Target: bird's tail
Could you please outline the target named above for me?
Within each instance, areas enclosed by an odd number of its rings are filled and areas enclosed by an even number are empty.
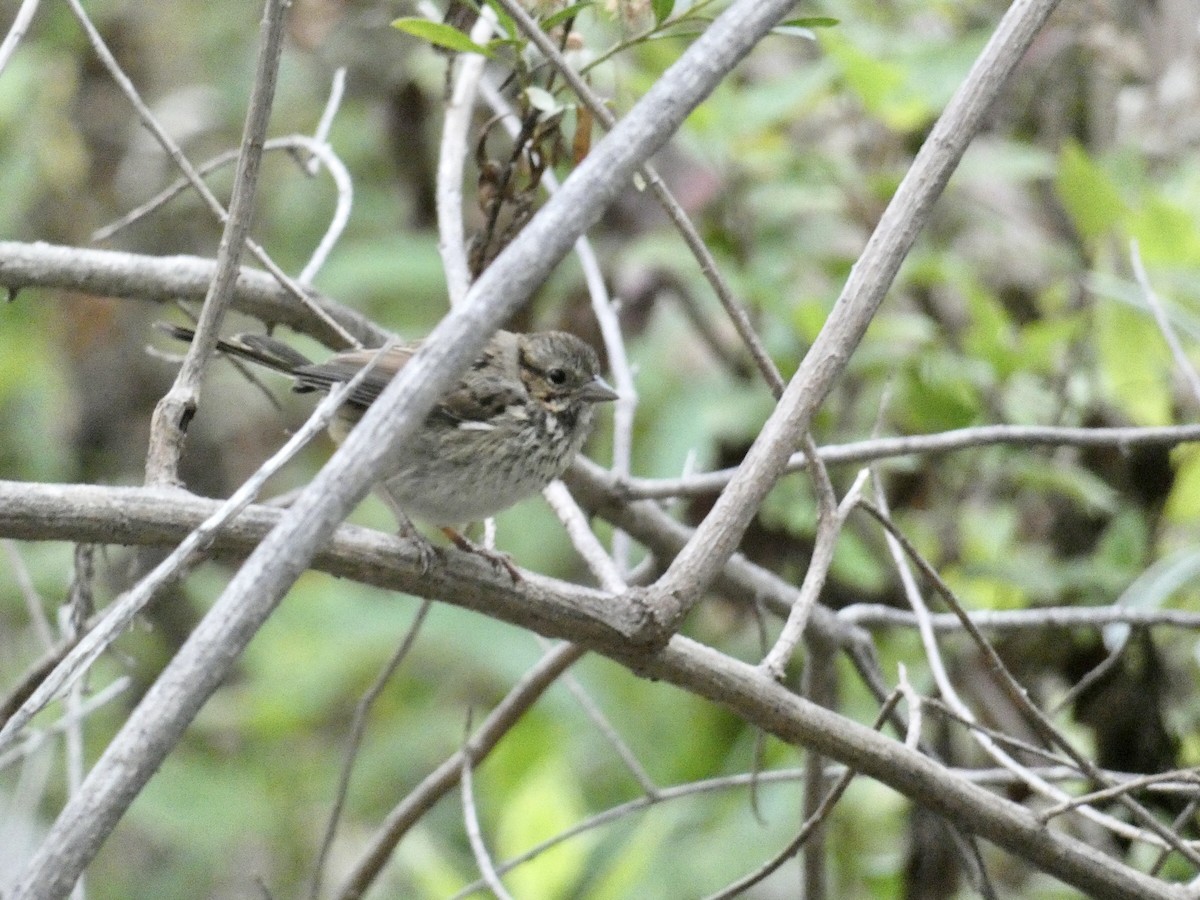
[[[285,374],[292,375],[300,368],[313,365],[310,359],[284,342],[263,334],[243,333],[224,339],[218,339],[217,348],[220,352],[252,362]],[[190,343],[195,335],[194,329],[156,321],[155,327],[174,338]]]

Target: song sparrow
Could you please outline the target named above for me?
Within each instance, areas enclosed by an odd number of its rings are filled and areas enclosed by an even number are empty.
[[[400,521],[401,529],[416,537],[406,519],[409,515],[437,526],[461,549],[483,552],[451,527],[487,518],[539,491],[566,469],[590,433],[596,403],[615,400],[618,394],[600,377],[597,354],[579,338],[563,332],[516,333],[499,331],[457,384],[436,403],[424,422],[399,451],[376,491]],[[297,392],[322,391],[351,378],[374,358],[375,350],[355,350],[336,354],[317,364],[284,342],[262,334],[241,334],[218,342],[219,350],[291,376]],[[339,444],[395,375],[415,353],[420,343],[392,346],[355,389],[329,430]],[[162,328],[176,338],[191,341],[193,330],[165,324]],[[510,561],[499,554],[483,553],[506,568],[516,581],[519,577]],[[423,562],[428,566],[430,546],[421,547]]]

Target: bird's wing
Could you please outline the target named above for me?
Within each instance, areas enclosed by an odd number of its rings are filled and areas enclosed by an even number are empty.
[[[365,366],[375,359],[378,351],[374,349],[362,349],[338,353],[322,363],[299,367],[292,372],[296,379],[295,390],[299,392],[314,391],[328,391],[332,385],[349,381]],[[355,406],[366,408],[379,396],[393,377],[415,354],[418,345],[397,345],[388,349],[355,389],[347,402]]]

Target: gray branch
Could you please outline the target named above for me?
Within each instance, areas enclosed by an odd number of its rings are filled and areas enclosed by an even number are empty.
[[[55,245],[42,242],[30,243],[0,241],[0,286],[15,300],[25,288],[47,288],[167,304],[177,299],[203,301],[216,272],[215,260],[183,255],[159,257],[124,252]],[[340,347],[345,343],[316,316],[302,306],[274,277],[258,270],[242,267],[234,285],[233,307],[268,324],[280,324],[312,336],[329,346]],[[386,334],[361,314],[339,305],[309,288],[309,294],[334,320],[363,343],[374,347],[386,340]]]
[[[1019,0],[1013,3],[931,132],[881,218],[821,330],[769,420],[765,424],[738,471],[694,535],[664,575],[643,597],[647,610],[647,640],[660,639],[674,630],[734,551],[762,501],[786,467],[787,460],[873,320],[901,264],[971,140],[982,126],[986,113],[1058,0]]]
[[[421,575],[419,558],[407,543],[387,534],[342,524],[313,560],[314,567],[331,574],[409,593],[443,597],[457,604],[602,653],[645,676],[664,680],[729,708],[742,718],[792,744],[807,747],[878,780],[1093,897],[1184,897],[1181,890],[1138,872],[1076,840],[1046,828],[1029,811],[978,786],[936,762],[868,728],[799,698],[755,667],[678,636],[653,656],[640,655],[603,618],[612,613],[610,595],[528,573],[519,585],[476,556],[447,550],[446,564]],[[172,545],[216,509],[219,501],[141,488],[25,484],[0,481],[0,536],[31,540],[59,540]],[[213,550],[234,558],[251,552],[284,516],[279,510],[254,505],[243,512],[217,540]],[[13,896],[56,897],[66,890],[52,882]],[[125,751],[131,763],[135,748]]]
[[[793,0],[736,0],[638,102],[618,127],[599,143],[558,192],[496,260],[431,335],[419,353],[393,381],[340,448],[244,564],[109,745],[78,792],[64,807],[13,894],[22,900],[58,897],[69,889],[285,593],[346,516],[384,472],[395,450],[414,432],[436,400],[478,354],[492,332],[530,296],[581,235],[628,185],[635,169],[666,142],[686,117],[791,7]]]

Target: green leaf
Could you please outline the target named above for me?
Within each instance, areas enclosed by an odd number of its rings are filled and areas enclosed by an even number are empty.
[[[1124,579],[1126,583],[1144,568],[1144,562],[1149,549],[1151,537],[1148,523],[1138,510],[1124,509],[1118,512],[1105,529],[1097,544],[1094,560],[1096,566],[1109,569]]]
[[[866,109],[895,131],[908,132],[925,126],[937,114],[929,97],[924,95],[913,77],[913,70],[898,61],[886,59],[868,50],[854,45],[839,32],[829,32],[821,40],[831,60],[838,65],[847,85],[858,95]]]
[[[1171,424],[1173,403],[1170,385],[1170,362],[1160,334],[1148,316],[1121,303],[1108,302],[1097,305],[1095,331],[1101,382],[1106,393],[1135,424],[1143,426],[1160,426]]]
[[[1200,265],[1200,241],[1194,211],[1183,204],[1161,196],[1153,195],[1130,218],[1129,227],[1130,233],[1137,238],[1143,260],[1150,265],[1159,264],[1176,267]]]
[[[534,845],[567,829],[584,817],[584,806],[579,795],[577,773],[569,771],[561,757],[553,757],[531,770],[512,796],[505,799],[503,815],[496,830],[497,848],[504,857],[514,856]],[[554,898],[578,895],[577,882],[585,870],[595,839],[589,835],[574,838],[543,852],[505,876],[515,896]]]
[[[979,420],[983,407],[978,386],[991,383],[990,368],[984,363],[930,350],[913,360],[898,382],[898,408],[906,412],[905,426],[914,431],[925,432],[968,426]]]
[[[519,38],[523,38],[520,31],[515,22],[505,9],[495,0],[487,0],[489,6],[497,16],[497,29],[509,40],[515,40]]]
[[[1060,166],[1056,188],[1063,203],[1080,233],[1085,239],[1094,240],[1110,232],[1127,214],[1127,207],[1114,181],[1091,159],[1080,145],[1074,142],[1065,143],[1060,158]]]
[[[490,58],[492,54],[490,50],[472,41],[466,34],[447,24],[434,22],[418,17],[398,18],[391,23],[393,27],[441,47],[459,52],[476,53]]]
[[[662,854],[676,832],[688,828],[687,816],[679,811],[660,807],[660,815],[645,817],[622,839],[613,837],[621,843],[600,859],[596,865],[606,865],[607,869],[600,872],[589,885],[588,896],[594,900],[619,900],[638,895],[638,890],[646,881],[654,885],[653,874],[657,854]]]
[[[1163,512],[1168,520],[1180,524],[1187,524],[1200,520],[1200,448],[1191,446],[1176,449],[1171,455],[1176,471],[1176,475]]]
[[[812,29],[833,27],[839,24],[839,20],[831,17],[816,16],[792,19],[771,29],[772,34],[795,37],[813,40],[817,39]]]
[[[421,896],[437,897],[453,895],[467,879],[454,866],[454,859],[448,848],[438,841],[431,830],[413,828],[397,850],[398,861],[416,885],[423,889]]]
[[[593,0],[584,0],[584,2],[575,3],[559,11],[548,17],[540,23],[543,29],[547,31],[568,20],[574,17],[587,8],[593,5]]]
[[[661,25],[672,14],[676,0],[652,0],[652,8],[656,25]]]
[[[780,24],[778,28],[818,28],[833,27],[840,24],[840,20],[834,17],[820,16],[813,16],[811,17],[803,17],[789,20]]]

